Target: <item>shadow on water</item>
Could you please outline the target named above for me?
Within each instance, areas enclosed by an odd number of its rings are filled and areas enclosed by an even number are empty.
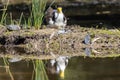
[[[119,21],[120,15],[89,15],[87,16],[70,16],[68,21],[68,25],[76,24],[81,26],[84,27],[90,27],[97,28],[95,27],[100,28],[109,28],[110,29],[119,28],[120,24],[119,25],[120,22]]]
[[[87,58],[81,57],[75,57],[61,56],[59,57],[54,59],[46,60],[21,60],[13,62],[10,62],[9,59],[6,59],[7,63],[10,63],[6,65],[3,59],[4,58],[0,58],[0,79],[3,80],[89,80],[87,79],[92,80],[119,80],[120,78],[120,68],[119,70],[120,64],[119,65],[120,58],[102,58],[104,59],[98,58],[93,58],[85,57]]]

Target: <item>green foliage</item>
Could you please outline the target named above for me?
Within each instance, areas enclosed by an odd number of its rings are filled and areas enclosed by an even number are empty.
[[[23,13],[22,12],[18,23],[19,26],[21,24],[23,16]]]
[[[33,80],[48,80],[48,77],[46,73],[44,64],[42,60],[36,60],[32,63],[34,64],[35,75],[35,79]]]
[[[5,20],[6,22],[7,13],[6,13],[9,2],[9,0],[8,0],[7,4],[3,6],[5,7],[1,10],[3,10],[2,16],[0,21],[0,25],[1,23],[3,26],[4,22]]]
[[[29,19],[28,20],[28,25],[32,25],[33,23],[33,26],[36,28],[34,29],[39,29],[43,21],[43,18],[46,5],[47,1],[48,0],[32,0],[32,6],[31,15]]]
[[[32,0],[32,4],[30,16],[28,19],[29,20],[25,20],[24,18],[25,28],[31,28],[29,27],[34,26],[35,29],[40,29],[41,25],[43,21],[43,18],[44,14],[47,1],[48,0]],[[9,21],[6,21],[7,13],[6,13],[9,2],[10,1],[8,0],[8,3],[5,5],[4,6],[2,16],[0,22],[1,26],[2,25],[6,22],[5,21],[7,22]],[[13,23],[20,25],[21,25],[22,20],[24,15],[23,14],[22,12],[20,18],[18,22],[17,21],[12,19],[12,14],[10,14],[10,20],[11,24],[15,24]]]
[[[8,58],[3,57],[4,65],[7,66],[6,69],[6,71],[9,75],[11,79],[12,80],[14,80],[14,78],[11,72],[9,67],[9,63],[7,59]]]

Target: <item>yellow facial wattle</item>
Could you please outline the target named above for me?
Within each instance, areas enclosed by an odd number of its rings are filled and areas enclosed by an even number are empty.
[[[58,13],[61,13],[62,12],[62,8],[60,7],[57,8]]]

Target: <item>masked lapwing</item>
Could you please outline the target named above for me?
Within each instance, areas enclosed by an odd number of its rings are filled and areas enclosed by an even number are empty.
[[[63,12],[62,11],[62,7],[58,7],[55,11],[54,9],[50,7],[50,9],[49,7],[47,11],[46,12],[45,17],[46,23],[52,27],[53,26],[59,29],[64,29],[67,24],[67,20]]]
[[[55,59],[50,60],[51,69],[50,69],[52,73],[54,68],[54,73],[59,74],[60,78],[64,78],[65,74],[64,75],[65,71],[65,70],[68,64],[68,56],[60,56]],[[50,68],[50,67],[49,66],[49,68]]]

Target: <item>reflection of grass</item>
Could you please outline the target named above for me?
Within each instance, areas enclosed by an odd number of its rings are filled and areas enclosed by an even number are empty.
[[[3,59],[5,66],[7,66],[9,67],[6,67],[6,71],[10,76],[11,80],[14,80],[14,78],[10,70],[8,60],[7,62],[7,58],[3,57]]]
[[[48,77],[45,70],[44,64],[42,60],[37,60],[33,62],[35,74],[35,80],[48,80]]]

